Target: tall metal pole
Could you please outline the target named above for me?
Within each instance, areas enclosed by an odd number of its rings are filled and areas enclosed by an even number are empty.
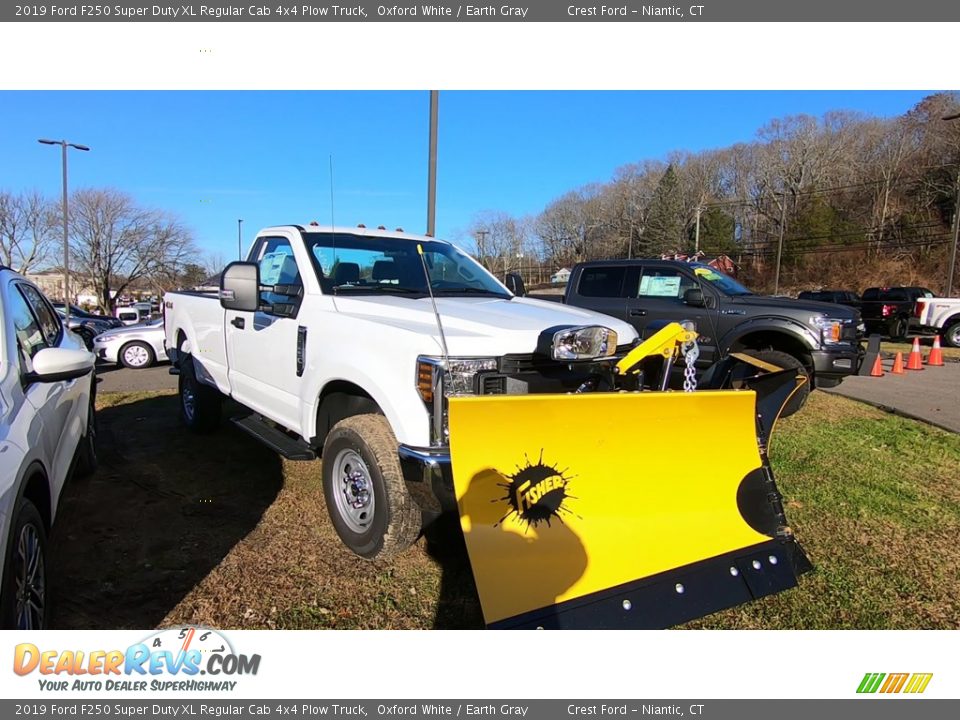
[[[701,208],[699,205],[696,210],[695,240],[695,253],[699,253],[700,243],[700,236],[701,214]]]
[[[62,199],[63,211],[63,249],[64,295],[65,313],[68,319],[70,315],[69,270],[69,249],[68,226],[68,176],[67,153],[67,142],[61,142],[62,152],[62,175],[63,195]]]
[[[957,182],[957,191],[953,223],[953,229],[951,246],[948,263],[945,297],[953,297],[954,275],[958,242],[958,234],[960,234],[960,169],[958,169]]]
[[[242,260],[242,231],[241,229],[243,220],[238,218],[238,240],[237,238],[238,246],[238,260]]]
[[[779,236],[776,261],[774,296],[778,294],[779,288],[782,250],[783,246],[785,218],[786,204],[786,195],[784,192],[782,201]]]
[[[46,139],[38,139],[39,143],[49,145],[60,145],[62,150],[62,173],[63,195],[62,199],[63,213],[63,246],[64,300],[66,316],[70,317],[69,262],[68,208],[68,173],[67,154],[68,146],[83,151],[90,151],[89,147],[82,145],[70,143],[65,140],[58,141]]]
[[[428,177],[427,229],[426,234],[431,237],[435,236],[436,190],[437,137],[439,91],[430,91],[430,119],[429,142]]]

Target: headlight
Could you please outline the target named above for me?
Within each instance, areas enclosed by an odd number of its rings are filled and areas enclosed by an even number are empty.
[[[841,342],[843,324],[843,320],[827,317],[817,316],[810,319],[812,325],[820,330],[822,341],[826,344],[836,344]]]
[[[567,361],[589,360],[613,355],[616,350],[618,337],[616,332],[608,328],[600,326],[586,326],[565,329],[554,334],[552,345],[552,356],[554,360]]]
[[[444,373],[442,386],[444,396],[468,394],[475,394],[475,378],[478,373],[484,371],[497,371],[498,362],[496,358],[448,358],[447,368]],[[417,367],[417,383],[418,391],[425,403],[432,403],[434,389],[437,384],[437,375],[441,370],[444,359],[435,357],[419,357]]]

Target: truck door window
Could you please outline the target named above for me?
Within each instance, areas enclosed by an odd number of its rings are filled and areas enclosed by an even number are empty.
[[[649,268],[645,267],[640,277],[638,286],[634,296],[640,298],[651,298],[681,301],[685,292],[698,286],[692,278],[676,269],[666,268]]]
[[[302,281],[290,241],[285,238],[267,238],[261,240],[257,258],[260,270],[260,281],[262,285],[271,287],[261,291],[260,300],[263,305],[269,307],[277,306],[277,308],[297,305],[299,298],[299,290],[302,286]],[[289,317],[290,311],[271,313]]]
[[[578,286],[578,294],[585,297],[623,297],[622,292],[626,270],[626,266],[601,266],[584,268]]]

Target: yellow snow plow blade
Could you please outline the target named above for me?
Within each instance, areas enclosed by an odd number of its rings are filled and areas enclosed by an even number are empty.
[[[486,623],[491,627],[665,627],[796,585],[797,548],[787,525],[757,434],[755,392],[719,390],[688,393],[657,392],[566,395],[545,394],[450,398],[449,412],[453,479],[465,539]]]

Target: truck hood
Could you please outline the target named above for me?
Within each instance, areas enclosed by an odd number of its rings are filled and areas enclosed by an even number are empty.
[[[857,317],[858,313],[856,309],[849,306],[832,303],[757,295],[732,296],[728,300],[735,303],[758,307],[763,307],[779,310],[786,314],[796,313],[804,316],[825,315],[833,318],[854,321]]]
[[[638,335],[632,326],[613,317],[557,303],[524,298],[505,299],[484,297],[440,297],[436,302],[451,355],[482,356],[498,356],[510,353],[532,353],[537,347],[539,338],[544,331],[579,325],[600,325],[614,330],[618,336],[618,344],[632,343]],[[349,297],[337,296],[336,305],[339,314],[381,324],[432,338],[424,346],[423,354],[440,352],[439,334],[430,298],[376,297]]]

